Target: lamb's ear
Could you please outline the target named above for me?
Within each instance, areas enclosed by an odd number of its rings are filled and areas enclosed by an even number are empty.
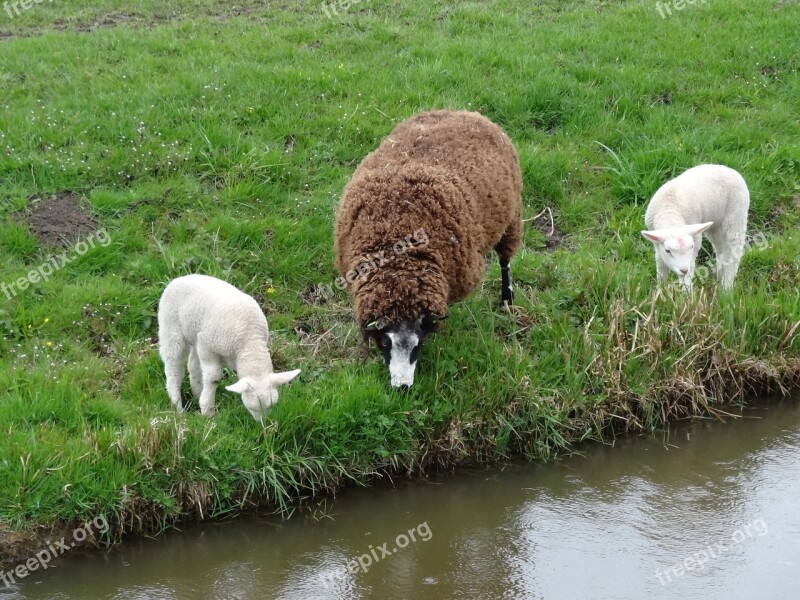
[[[246,378],[242,378],[237,382],[231,385],[225,387],[226,390],[234,393],[241,394],[251,387]]]
[[[664,239],[663,234],[659,230],[655,230],[649,231],[644,230],[640,232],[644,237],[654,243],[663,243]]]
[[[295,370],[279,373],[274,373],[270,375],[270,379],[271,383],[275,386],[287,383],[296,377],[301,372],[300,368]]]
[[[705,231],[709,228],[715,223],[711,222],[707,222],[705,223],[689,226],[688,235],[696,235]]]

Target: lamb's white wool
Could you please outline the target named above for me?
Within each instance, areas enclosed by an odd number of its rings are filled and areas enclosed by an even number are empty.
[[[725,290],[732,287],[744,249],[749,205],[749,192],[745,181],[737,171],[724,166],[707,164],[694,167],[661,186],[653,196],[646,210],[645,223],[649,230],[640,233],[654,244],[658,280],[663,281],[673,270],[687,288],[691,288],[696,258],[700,249],[704,231],[715,252],[718,278]]]
[[[176,278],[168,284],[160,300],[158,311],[159,335],[159,352],[165,367],[167,391],[172,404],[179,412],[183,411],[180,394],[187,356],[191,388],[194,395],[199,397],[200,413],[211,416],[215,411],[215,393],[224,365],[235,371],[240,380],[225,388],[241,395],[244,405],[255,419],[260,420],[264,411],[279,400],[276,386],[289,382],[299,374],[300,370],[274,374],[268,347],[269,334],[267,322],[256,300],[229,284],[213,277],[195,274]]]

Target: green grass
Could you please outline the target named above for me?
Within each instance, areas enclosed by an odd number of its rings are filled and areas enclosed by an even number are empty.
[[[409,473],[471,461],[494,461],[516,453],[545,460],[585,439],[606,439],[619,430],[656,428],[671,418],[707,413],[752,393],[791,389],[799,380],[800,264],[800,77],[797,3],[714,0],[660,17],[650,1],[430,2],[370,0],[328,20],[318,2],[245,3],[239,17],[209,1],[100,0],[79,5],[57,0],[35,6],[17,18],[0,15],[0,281],[11,283],[43,263],[54,250],[40,245],[19,216],[30,196],[72,190],[112,239],[10,299],[0,294],[0,529],[23,534],[107,514],[113,541],[124,532],[154,532],[184,518],[232,515],[253,505],[291,511],[303,499],[386,472]],[[518,294],[512,312],[499,309],[499,270],[494,260],[481,290],[452,310],[445,328],[424,349],[415,385],[408,394],[393,392],[380,357],[359,362],[356,328],[346,293],[320,305],[305,301],[312,287],[333,284],[332,223],[339,194],[357,164],[402,119],[420,110],[444,107],[477,109],[503,126],[517,145],[523,169],[525,218],[551,207],[566,243],[553,253],[540,251],[544,236],[530,225],[512,268]],[[269,318],[275,369],[303,368],[263,426],[253,421],[238,399],[220,388],[216,419],[171,413],[154,340],[156,302],[167,280],[193,271],[219,276],[257,297]],[[750,230],[767,238],[745,256],[734,293],[718,295],[712,282],[701,282],[694,297],[656,292],[652,248],[642,237],[644,203],[664,180],[702,161],[728,164],[744,174],[752,195]]]

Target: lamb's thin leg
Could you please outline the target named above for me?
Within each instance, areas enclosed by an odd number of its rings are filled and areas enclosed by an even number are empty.
[[[733,287],[733,282],[739,269],[739,263],[742,259],[742,250],[734,251],[730,249],[726,252],[719,252],[717,255],[717,278],[722,288],[728,290]]]
[[[723,278],[723,273],[727,271],[726,267],[730,258],[725,249],[725,244],[716,236],[712,234],[706,234],[711,244],[714,251],[714,257],[716,274],[718,281],[722,282]],[[722,284],[724,288],[726,284]]]
[[[185,364],[187,349],[182,339],[172,339],[161,337],[160,346],[160,354],[164,364],[166,380],[166,388],[171,404],[177,412],[183,412],[183,408],[181,400],[181,384],[185,374]]]
[[[194,347],[191,347],[189,354],[188,366],[191,389],[194,396],[198,398],[201,394],[203,389],[201,364],[196,351]]]
[[[724,262],[720,261],[720,267],[718,272],[718,276],[721,286],[727,290],[732,289],[741,258],[741,254],[732,254],[726,257]]]
[[[732,288],[744,250],[745,240],[745,232],[719,232],[716,236],[708,235],[709,239],[714,247],[715,255],[717,262],[717,274],[718,280],[723,289],[728,290]]]
[[[501,290],[501,301],[505,303],[512,304],[513,300],[513,288],[511,283],[510,270],[510,260],[508,257],[500,256],[499,259],[500,264],[502,285]]]
[[[222,367],[219,357],[212,352],[203,347],[200,340],[201,334],[198,338],[197,355],[201,366],[202,376],[202,391],[200,396],[199,403],[201,414],[212,417],[215,413],[215,395],[217,386],[221,378],[222,372]]]
[[[732,267],[733,258],[728,255],[720,253],[717,259],[717,278],[722,288],[727,290],[732,288],[733,282],[735,275],[736,269]]]

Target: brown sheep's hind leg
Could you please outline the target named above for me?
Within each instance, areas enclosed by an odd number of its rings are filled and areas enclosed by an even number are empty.
[[[510,257],[498,253],[501,271],[502,284],[501,293],[501,301],[510,305],[513,301],[513,292],[510,275]]]
[[[512,304],[513,298],[513,293],[510,274],[510,262],[511,258],[515,253],[521,242],[522,236],[522,223],[518,208],[517,214],[508,226],[502,237],[494,249],[497,252],[501,269],[502,283],[501,299],[503,303],[508,305]]]

